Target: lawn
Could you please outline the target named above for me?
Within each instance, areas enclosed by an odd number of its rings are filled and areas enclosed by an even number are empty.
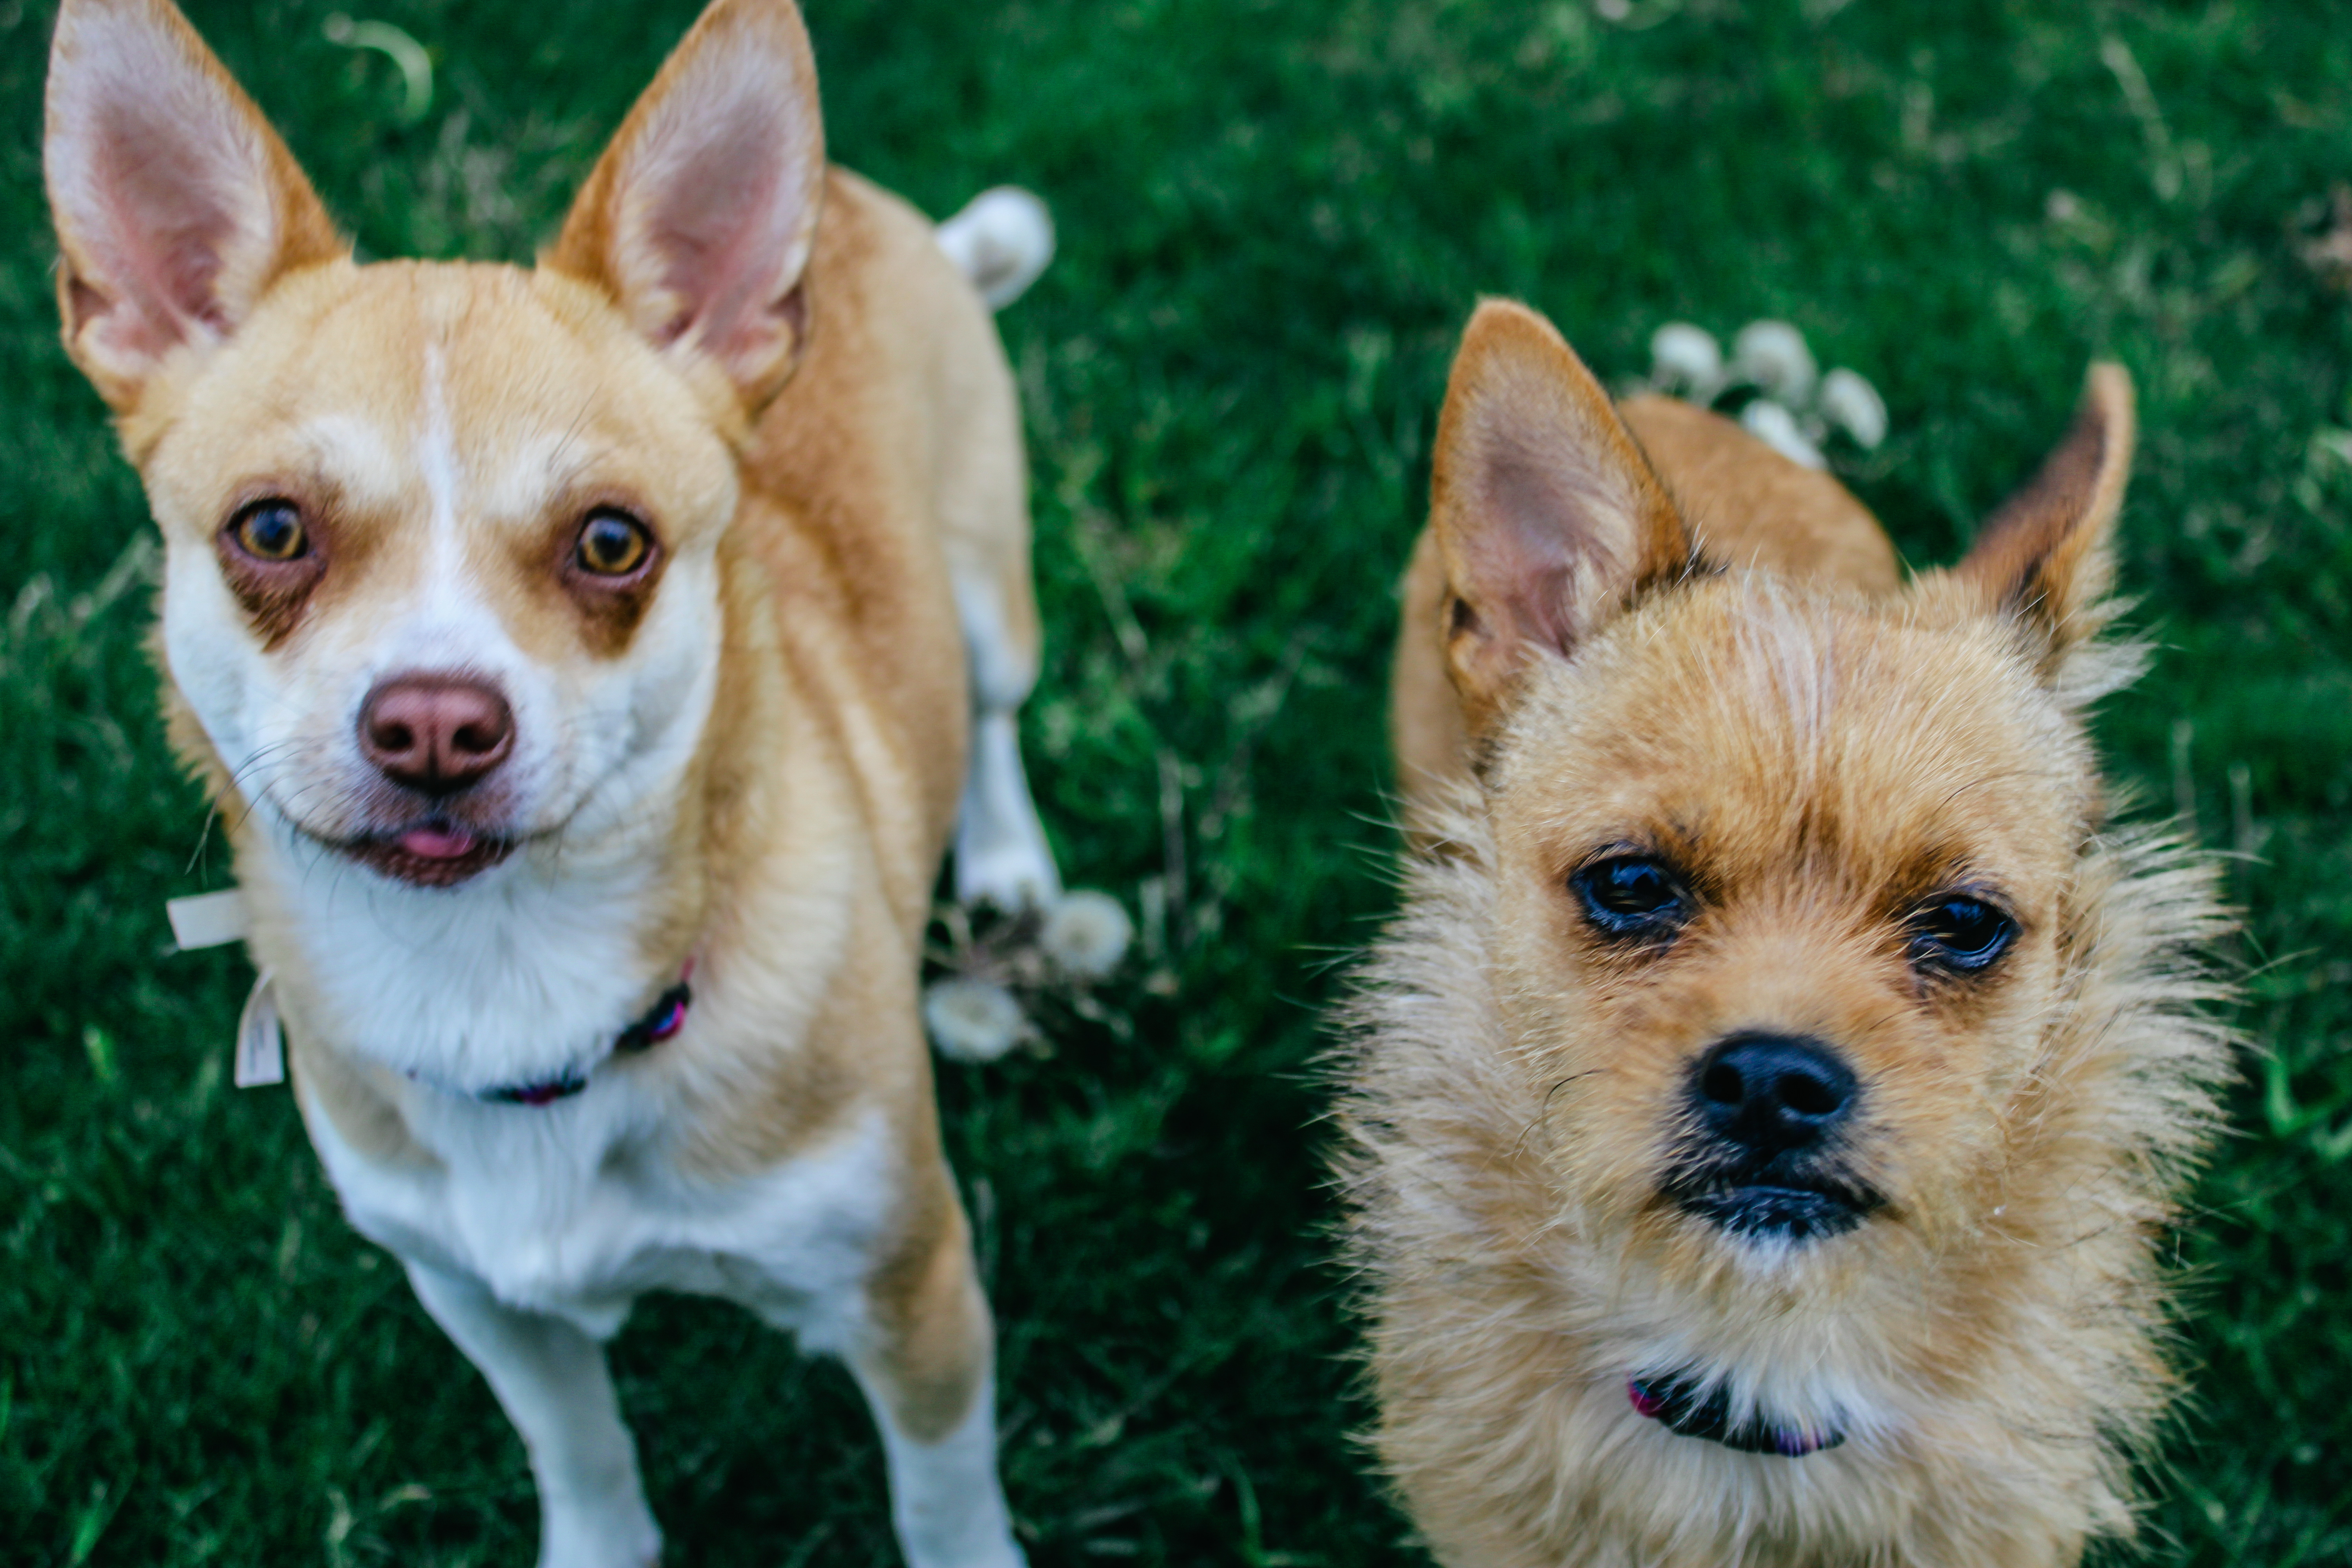
[[[2195,1276],[2181,1344],[2196,1389],[2155,1466],[2145,1561],[2195,1564],[2352,1563],[2352,300],[2310,253],[2352,168],[2352,31],[2317,5],[1709,0],[811,0],[835,155],[940,213],[1006,179],[1041,191],[1061,219],[1061,259],[1003,325],[1027,397],[1050,660],[1026,729],[1034,775],[1068,873],[1146,913],[1144,952],[1088,1012],[1052,1015],[1049,1054],[942,1071],[946,1121],[1001,1321],[1007,1487],[1037,1562],[1372,1565],[1416,1562],[1404,1524],[1359,1463],[1345,1282],[1326,1262],[1318,1016],[1391,900],[1381,708],[1396,576],[1424,504],[1429,438],[1452,342],[1479,293],[1516,294],[1549,311],[1607,379],[1640,376],[1657,325],[1784,317],[1885,393],[1894,435],[1841,467],[1916,563],[1946,562],[2062,427],[2090,356],[2120,356],[2139,379],[2145,441],[2124,529],[2125,583],[2164,652],[2100,731],[2147,813],[2187,811],[2246,909],[2248,1083],[2177,1250]],[[37,142],[49,4],[0,5],[0,473],[12,474],[0,613],[0,1529],[12,1563],[524,1563],[535,1521],[520,1445],[388,1262],[343,1226],[284,1092],[226,1086],[228,1034],[250,973],[229,952],[172,955],[162,900],[226,882],[226,855],[163,748],[145,649],[155,553],[138,487],[56,340]],[[694,6],[691,0],[381,1],[436,66],[419,116],[388,59],[329,39],[330,0],[205,0],[192,16],[274,119],[366,254],[526,258]],[[615,1345],[615,1365],[677,1561],[709,1564],[891,1563],[877,1446],[846,1377],[717,1305],[651,1299]]]

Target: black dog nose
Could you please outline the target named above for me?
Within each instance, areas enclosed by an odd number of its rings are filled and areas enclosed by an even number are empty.
[[[1790,1037],[1752,1035],[1734,1037],[1718,1044],[1701,1060],[1693,1085],[1699,1119],[1710,1133],[1765,1158],[1819,1143],[1845,1120],[1856,1098],[1856,1077],[1833,1050],[1818,1041]]]

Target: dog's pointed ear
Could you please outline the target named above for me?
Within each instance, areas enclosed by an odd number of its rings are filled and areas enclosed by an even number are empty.
[[[797,360],[808,321],[799,287],[814,242],[826,172],[814,63],[802,17],[791,0],[715,0],[671,56],[604,153],[576,201],[545,264],[602,288],[639,331],[665,352],[713,363],[753,408],[778,390]]]
[[[68,353],[118,412],[128,412],[165,360],[185,349],[202,352],[229,337],[282,274],[348,253],[316,195],[268,121],[168,0],[66,0],[57,19],[46,96],[45,175],[61,252],[58,288]]]
[[[1433,463],[1433,524],[1449,580],[1442,637],[1470,731],[1476,736],[1490,729],[1514,683],[1536,649],[1566,654],[1624,605],[1643,585],[1681,573],[1692,556],[1687,530],[1606,394],[1549,321],[1521,305],[1490,300],[1477,308],[1454,362],[1440,421]]]
[[[2044,676],[2053,678],[2068,654],[2089,640],[2108,619],[2115,569],[2112,540],[2126,486],[2135,438],[2134,394],[2129,375],[2119,363],[2094,363],[2073,427],[2033,478],[1990,520],[1955,574],[1979,589],[1991,608],[2012,618],[2029,635]]]

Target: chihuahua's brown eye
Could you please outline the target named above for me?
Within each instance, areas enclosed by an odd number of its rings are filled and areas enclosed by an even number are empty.
[[[1628,856],[1601,860],[1577,872],[1569,879],[1592,924],[1606,935],[1616,937],[1669,937],[1690,916],[1689,900],[1680,881],[1666,865],[1649,857]]]
[[[597,576],[622,577],[635,572],[645,561],[651,549],[651,540],[644,524],[618,511],[600,510],[591,515],[581,531],[574,556],[581,569]]]
[[[278,499],[254,503],[240,512],[233,522],[231,531],[236,545],[246,553],[263,562],[282,563],[299,559],[307,553],[310,543],[297,508],[291,503]]]
[[[1967,973],[1980,971],[1994,962],[2010,945],[2018,931],[2014,921],[1996,906],[1972,896],[1952,896],[1926,908],[1913,919],[1910,960],[1916,966]]]

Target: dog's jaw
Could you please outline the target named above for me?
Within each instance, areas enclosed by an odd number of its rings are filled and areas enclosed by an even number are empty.
[[[1851,1190],[1758,1183],[1739,1184],[1709,1184],[1676,1194],[1679,1207],[1735,1240],[1801,1245],[1844,1236],[1860,1226],[1877,1205],[1874,1195]]]
[[[279,832],[253,836],[239,863],[248,897],[268,912],[275,948],[299,956],[299,973],[289,978],[315,1011],[319,1034],[335,1047],[436,1086],[465,1091],[557,1076],[600,1057],[615,1024],[641,1005],[646,970],[643,935],[660,907],[663,881],[636,857],[618,858],[593,868],[568,856],[559,868],[527,854],[453,889],[407,886],[358,871],[341,872],[314,847]]]
[[[1762,1248],[1780,1255],[1850,1236],[1886,1206],[1884,1196],[1852,1169],[1850,1162],[1837,1150],[1811,1157],[1726,1161],[1686,1141],[1659,1195],[1738,1250]]]
[[[574,812],[565,831],[457,859],[448,881],[383,875],[363,856],[317,843],[284,814],[265,805],[238,836],[240,877],[262,915],[271,948],[299,955],[299,974],[288,979],[312,1000],[320,1032],[340,1047],[428,1083],[465,1091],[556,1076],[598,1058],[617,1026],[643,1007],[646,988],[664,971],[648,948],[685,892],[673,847],[719,677],[707,667],[663,742],[616,769]]]

